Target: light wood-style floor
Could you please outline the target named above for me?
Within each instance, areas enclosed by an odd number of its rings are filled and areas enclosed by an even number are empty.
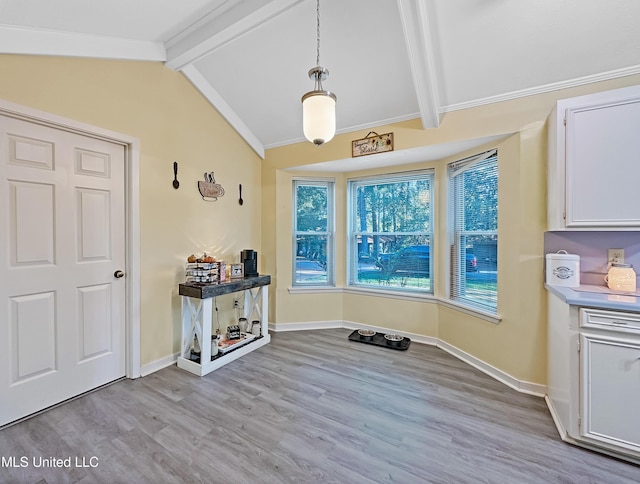
[[[408,351],[398,351],[347,341],[350,330],[324,330],[273,334],[272,343],[204,377],[196,377],[173,366],[143,378],[119,382],[0,431],[1,483],[184,483],[195,482],[218,483],[380,483],[384,482],[419,483],[640,483],[640,467],[563,443],[559,438],[543,399],[518,393],[437,348],[413,343]],[[71,458],[71,468],[35,467],[40,458]],[[30,464],[23,468],[7,467],[9,457],[15,457],[18,466],[24,456]]]

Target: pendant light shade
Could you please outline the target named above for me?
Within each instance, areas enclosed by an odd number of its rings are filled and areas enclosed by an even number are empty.
[[[336,96],[331,92],[322,90],[321,81],[324,76],[325,79],[329,72],[321,67],[317,67],[309,71],[309,78],[316,78],[316,89],[307,93],[302,97],[303,113],[303,131],[306,138],[318,146],[329,141],[334,137],[336,128],[335,114]]]
[[[317,18],[317,65],[309,71],[309,78],[314,80],[314,90],[306,93],[302,98],[303,112],[303,131],[306,138],[317,146],[329,141],[334,137],[336,129],[336,121],[335,108],[337,99],[335,94],[324,90],[322,86],[322,81],[326,79],[329,73],[328,70],[320,66],[320,33],[319,10],[319,0],[317,0],[317,6],[316,10]]]

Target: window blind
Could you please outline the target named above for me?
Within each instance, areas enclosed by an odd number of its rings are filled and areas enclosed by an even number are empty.
[[[497,311],[498,204],[498,165],[497,150],[492,150],[476,156],[450,163],[448,167],[450,202],[450,211],[449,216],[453,223],[451,250],[451,277],[450,298],[463,304],[494,313]]]

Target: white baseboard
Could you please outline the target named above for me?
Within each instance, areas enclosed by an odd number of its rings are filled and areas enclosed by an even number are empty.
[[[534,383],[519,380],[503,371],[446,342],[433,337],[395,330],[343,320],[332,320],[330,321],[319,321],[278,324],[269,322],[269,331],[278,332],[331,329],[370,329],[378,332],[399,334],[409,338],[416,343],[436,346],[513,389],[519,392],[544,398],[547,392],[546,386]],[[141,376],[146,376],[154,372],[176,363],[179,354],[176,353],[141,367]]]
[[[140,376],[143,377],[176,363],[179,353],[174,354],[148,364],[141,367]]]
[[[363,324],[350,321],[323,321],[280,324],[270,323],[268,329],[275,332],[323,329],[334,329],[338,328],[351,329],[370,329],[378,332],[399,334],[409,338],[415,343],[426,344],[438,347],[502,383],[519,392],[540,397],[546,396],[546,386],[534,383],[519,380],[503,371],[444,341],[434,337],[399,331],[381,327]]]
[[[546,402],[554,423],[561,439],[567,442],[568,438],[568,435],[553,404],[551,400],[548,395],[545,395],[545,400]]]
[[[513,389],[523,393],[529,394],[540,397],[544,397],[546,393],[546,386],[529,382],[521,381],[503,371],[498,369],[487,363],[442,340],[438,340],[437,346],[447,352],[454,356]]]
[[[343,328],[343,321],[336,320],[332,321],[319,321],[281,324],[269,323],[269,330],[275,332],[298,331],[309,330],[332,329],[336,329]]]

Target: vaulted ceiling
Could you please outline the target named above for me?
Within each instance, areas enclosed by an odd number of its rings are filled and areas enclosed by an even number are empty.
[[[596,81],[640,73],[640,2],[636,0],[355,0],[322,0],[320,7],[321,38],[320,63],[331,72],[323,87],[337,94],[337,132],[347,132],[420,117],[424,128],[436,127],[447,112]],[[34,54],[159,61],[182,73],[262,157],[265,149],[303,140],[300,96],[314,87],[306,72],[316,64],[316,0],[101,0],[0,0],[0,54]]]

